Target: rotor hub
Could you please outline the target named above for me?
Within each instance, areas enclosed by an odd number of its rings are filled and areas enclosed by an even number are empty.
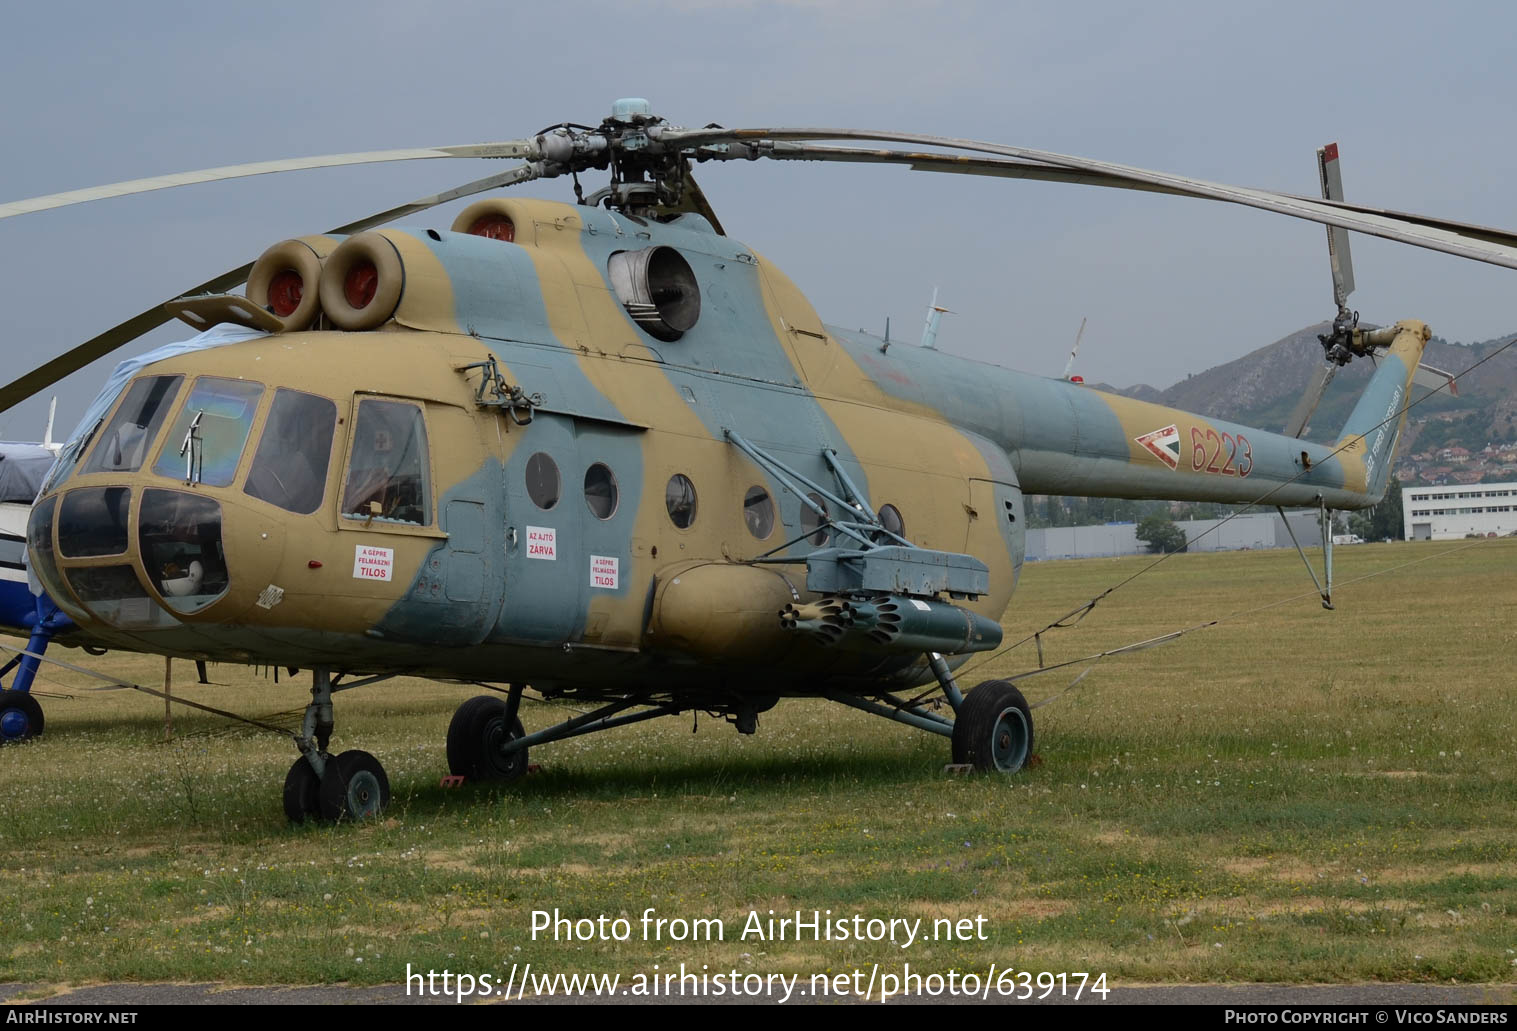
[[[661,120],[653,115],[650,102],[644,98],[624,98],[614,101],[608,122],[623,124],[641,124]]]

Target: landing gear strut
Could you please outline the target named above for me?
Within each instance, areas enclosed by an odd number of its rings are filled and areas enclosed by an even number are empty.
[[[316,818],[332,822],[345,820],[360,821],[378,816],[388,804],[391,796],[388,778],[380,762],[368,752],[352,750],[333,756],[327,750],[335,723],[331,697],[334,691],[374,682],[382,677],[336,687],[327,668],[313,669],[312,699],[307,707],[297,746],[302,754],[291,767],[286,777],[283,792],[283,804],[286,815],[293,824]]]
[[[73,625],[67,616],[60,612],[45,594],[35,599],[35,618],[26,651],[18,653],[0,669],[0,678],[15,670],[15,675],[8,690],[0,690],[0,745],[18,742],[37,737],[43,733],[45,720],[41,706],[29,693],[41,661],[40,657],[46,650],[53,635],[61,629]]]
[[[447,755],[451,774],[464,778],[507,782],[520,778],[528,769],[527,748],[632,724],[701,707],[667,701],[656,702],[627,698],[611,701],[592,711],[580,714],[545,730],[526,735],[517,716],[523,687],[513,684],[505,700],[495,696],[479,696],[465,702],[456,710],[447,734]],[[642,711],[625,711],[643,705]]]

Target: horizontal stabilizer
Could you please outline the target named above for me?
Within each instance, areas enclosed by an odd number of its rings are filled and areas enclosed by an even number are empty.
[[[1419,364],[1413,375],[1413,384],[1425,388],[1430,392],[1445,390],[1452,396],[1459,396],[1457,381],[1454,375],[1426,364]]]

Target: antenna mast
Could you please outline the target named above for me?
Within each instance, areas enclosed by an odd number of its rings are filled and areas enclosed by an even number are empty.
[[[928,310],[921,343],[924,348],[935,349],[935,342],[942,314],[954,312],[938,305],[938,288],[935,286],[931,303]]]

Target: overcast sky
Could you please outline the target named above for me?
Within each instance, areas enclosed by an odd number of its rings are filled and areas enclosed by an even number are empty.
[[[0,201],[173,171],[282,157],[511,138],[566,120],[597,123],[617,96],[643,96],[676,124],[856,126],[979,138],[1292,192],[1316,193],[1315,147],[1341,141],[1346,191],[1354,201],[1512,227],[1517,149],[1511,132],[1517,7],[1492,3],[1057,4],[888,2],[449,2],[73,3],[7,4],[0,42],[0,91],[6,110]],[[828,322],[916,339],[934,286],[950,309],[938,341],[944,349],[1042,374],[1059,374],[1082,317],[1089,319],[1077,371],[1094,380],[1163,386],[1333,315],[1324,230],[1313,224],[1207,202],[1079,187],[941,176],[894,169],[750,164],[703,168],[699,178],[730,233],[788,271]],[[111,200],[0,221],[0,305],[7,379],[287,237],[309,233],[500,169],[494,162],[440,161],[292,173]],[[1474,341],[1517,331],[1513,273],[1355,235],[1356,306],[1370,322],[1422,317],[1447,339]],[[59,433],[70,429],[115,358],[59,385]],[[0,415],[0,439],[38,439],[45,419],[46,396]],[[547,181],[525,192],[571,201],[568,181]],[[178,322],[121,353],[190,335]],[[447,227],[457,205],[418,217],[415,224]]]

